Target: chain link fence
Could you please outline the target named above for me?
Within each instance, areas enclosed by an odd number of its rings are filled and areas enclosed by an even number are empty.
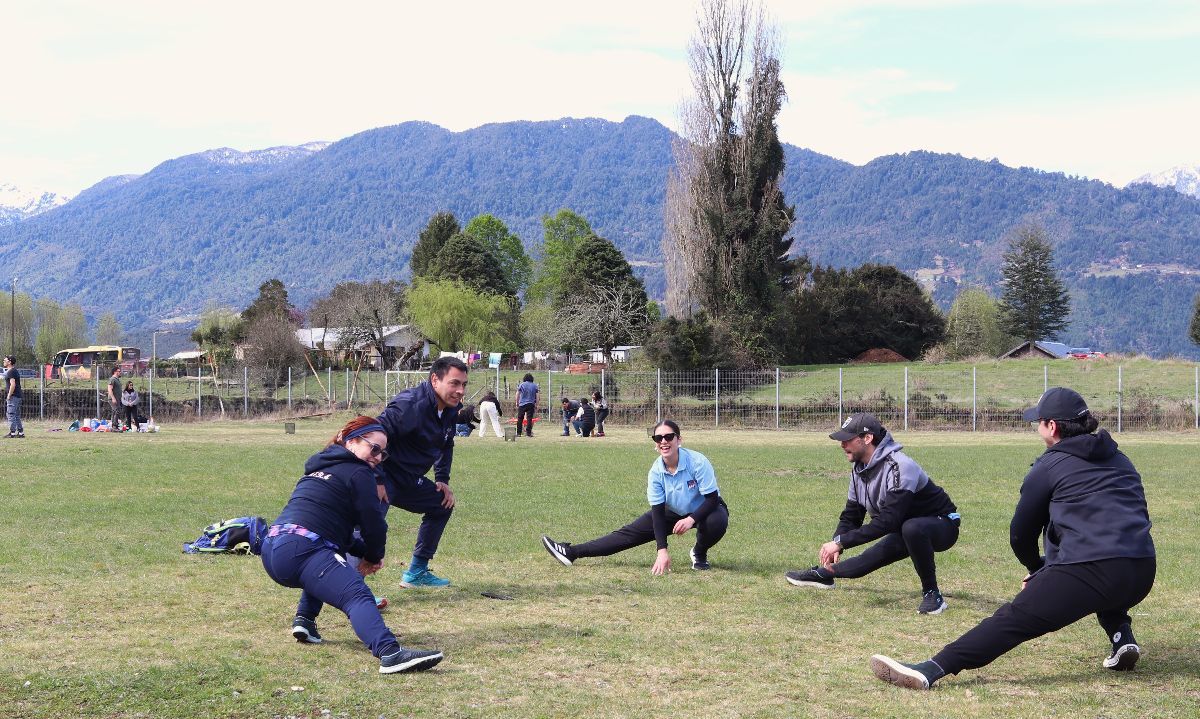
[[[1200,428],[1200,366],[1193,363],[1139,360],[1125,366],[1117,361],[1061,361],[1046,363],[1026,361],[997,362],[984,365],[872,365],[791,370],[625,371],[574,374],[560,371],[473,369],[466,401],[474,403],[489,388],[497,393],[505,419],[515,417],[516,387],[528,372],[540,386],[539,417],[553,426],[562,422],[561,398],[576,400],[600,392],[610,404],[609,424],[649,427],[660,418],[672,418],[690,428],[730,428],[829,431],[851,412],[868,411],[896,430],[1010,430],[1022,428],[1021,409],[1033,405],[1047,386],[1070,386],[1082,394],[1103,425],[1115,431],[1156,431]],[[236,364],[122,377],[122,386],[131,379],[139,393],[139,414],[164,422],[224,419],[313,416],[350,409],[374,415],[398,392],[426,380],[427,372],[331,370],[303,371]],[[23,416],[30,419],[67,420],[110,416],[106,375],[83,380],[26,382]]]

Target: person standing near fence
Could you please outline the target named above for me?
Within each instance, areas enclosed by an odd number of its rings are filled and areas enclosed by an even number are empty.
[[[1132,670],[1143,652],[1132,634],[1130,610],[1151,592],[1156,572],[1156,553],[1150,533],[1151,523],[1140,475],[1106,430],[1100,430],[1083,397],[1069,388],[1048,388],[1036,406],[1024,412],[1024,419],[1034,424],[1046,449],[1025,476],[1010,527],[1010,543],[1015,556],[1028,571],[1015,598],[925,662],[907,665],[883,655],[873,655],[869,665],[879,679],[908,688],[928,689],[943,676],[985,666],[1022,643],[1060,629],[1094,613],[1111,644],[1111,653],[1100,662],[1103,668],[1118,671]],[[1044,557],[1037,546],[1040,535]]]
[[[523,427],[528,437],[533,437],[534,419],[536,413],[540,391],[539,386],[535,383],[532,373],[526,373],[517,388],[517,437],[521,436]]]
[[[124,411],[126,427],[135,429],[140,431],[140,424],[138,421],[138,408],[139,396],[132,381],[128,381],[121,395],[121,400]]]
[[[826,589],[834,587],[835,578],[857,578],[910,556],[922,584],[922,598],[917,611],[922,614],[939,614],[946,608],[947,604],[938,587],[934,554],[952,548],[959,535],[960,515],[947,493],[933,482],[918,464],[902,452],[903,448],[871,413],[856,413],[847,418],[840,428],[828,436],[839,442],[852,466],[848,497],[832,539],[819,547],[819,564],[809,569],[788,571],[785,578],[793,585]],[[875,544],[857,556],[839,561],[842,550],[865,544],[876,540]],[[864,526],[864,519],[868,514],[872,520]]]
[[[480,420],[479,429],[479,437],[483,438],[490,422],[497,437],[502,439],[504,435],[500,421],[502,414],[499,401],[494,392],[490,390],[479,400],[478,411]]]
[[[305,476],[299,480],[286,506],[269,528],[262,545],[261,560],[268,575],[281,586],[302,589],[290,635],[303,645],[323,642],[315,622],[324,604],[331,604],[346,614],[355,633],[379,661],[379,672],[384,674],[427,670],[442,661],[441,651],[404,649],[382,619],[375,598],[363,579],[383,567],[387,528],[377,495],[374,468],[387,457],[387,437],[381,425],[371,418],[360,416],[348,422],[322,451],[310,457],[305,466]],[[352,569],[345,558],[348,553],[362,558]]]
[[[394,397],[377,419],[387,434],[390,450],[388,459],[380,463],[379,498],[406,511],[423,515],[409,567],[403,574],[401,586],[407,588],[447,586],[451,582],[434,574],[428,566],[436,552],[442,535],[455,505],[455,497],[449,485],[458,412],[468,383],[468,367],[456,357],[441,357],[433,363],[428,379],[415,387],[404,390]],[[424,476],[433,467],[435,474],[434,482]]]
[[[578,558],[608,556],[655,540],[657,547],[656,559],[652,566],[652,574],[661,575],[669,571],[671,562],[667,542],[669,533],[681,536],[694,527],[697,531],[696,543],[690,551],[691,567],[695,570],[707,570],[711,568],[707,552],[722,539],[728,528],[728,508],[719,491],[714,470],[708,459],[698,452],[683,448],[679,425],[671,420],[664,420],[655,427],[652,437],[659,455],[648,472],[647,493],[650,509],[631,523],[605,536],[580,544],[558,542],[545,535],[540,538],[544,548],[563,565],[570,566]]]
[[[595,408],[596,416],[596,433],[592,436],[599,437],[605,437],[605,421],[609,413],[609,406],[605,399],[599,391],[593,392],[593,404]]]
[[[119,428],[121,420],[122,408],[121,400],[122,388],[120,379],[121,377],[121,370],[119,366],[113,368],[109,381],[107,384],[107,390],[110,407],[110,427],[114,432]]]
[[[6,412],[9,425],[9,431],[5,438],[25,438],[21,416],[22,392],[20,375],[15,366],[15,356],[9,355],[3,359],[4,375],[3,373],[6,401]]]

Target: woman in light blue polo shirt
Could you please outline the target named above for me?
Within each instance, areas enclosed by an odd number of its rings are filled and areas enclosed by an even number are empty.
[[[667,548],[667,534],[682,535],[695,527],[697,531],[696,543],[690,552],[691,565],[694,570],[710,570],[707,553],[726,533],[728,522],[728,508],[720,495],[712,465],[704,455],[681,447],[680,427],[673,420],[664,420],[655,427],[652,437],[660,456],[651,467],[648,475],[647,496],[651,509],[627,525],[607,535],[582,544],[558,542],[543,534],[542,542],[547,551],[564,565],[571,565],[577,558],[607,556],[656,540],[657,556],[652,568],[654,574],[661,575],[669,571],[671,562]]]

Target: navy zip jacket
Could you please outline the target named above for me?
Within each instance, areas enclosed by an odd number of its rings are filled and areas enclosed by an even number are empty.
[[[1020,496],[1010,527],[1010,544],[1018,560],[1032,573],[1045,565],[1071,564],[1116,558],[1147,558],[1156,556],[1150,533],[1151,525],[1140,475],[1105,429],[1095,433],[1066,438],[1046,450],[1033,464],[1022,485]],[[1038,552],[1038,536],[1043,535],[1045,559]]]
[[[341,445],[331,445],[308,459],[305,466],[305,476],[299,480],[287,504],[273,524],[295,524],[314,532],[324,539],[338,546],[341,551],[360,556],[372,563],[382,560],[385,552],[387,526],[377,493],[374,473],[371,467]],[[357,542],[352,538],[355,527],[359,528],[363,539]]]
[[[432,466],[435,470],[435,480],[449,484],[453,457],[454,439],[459,407],[447,407],[439,418],[437,411],[438,396],[434,393],[431,383],[427,380],[419,385],[405,390],[396,395],[377,419],[384,428],[388,438],[388,459],[379,465],[379,470],[389,477],[397,480],[402,477],[415,478],[424,476]]]
[[[870,460],[864,465],[853,463],[847,501],[834,534],[835,538],[844,549],[862,545],[889,534],[900,531],[905,520],[916,517],[945,516],[956,512],[956,507],[944,490],[933,482],[918,464],[901,451],[904,447],[893,439],[891,433],[886,433],[879,442]],[[863,521],[868,513],[872,521],[864,526]]]

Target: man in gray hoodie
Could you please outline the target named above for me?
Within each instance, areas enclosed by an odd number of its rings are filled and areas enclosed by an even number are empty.
[[[938,614],[948,606],[938,587],[934,554],[951,548],[958,539],[960,517],[948,494],[933,482],[918,464],[902,452],[902,448],[872,414],[856,413],[847,418],[839,429],[828,436],[839,441],[852,467],[847,501],[831,540],[821,546],[818,553],[819,564],[809,569],[788,571],[785,578],[793,585],[826,589],[834,587],[834,578],[857,578],[910,556],[922,585],[922,599],[917,611],[922,614]],[[840,561],[842,550],[870,543],[875,543],[857,556]],[[872,520],[864,525],[867,514]]]

